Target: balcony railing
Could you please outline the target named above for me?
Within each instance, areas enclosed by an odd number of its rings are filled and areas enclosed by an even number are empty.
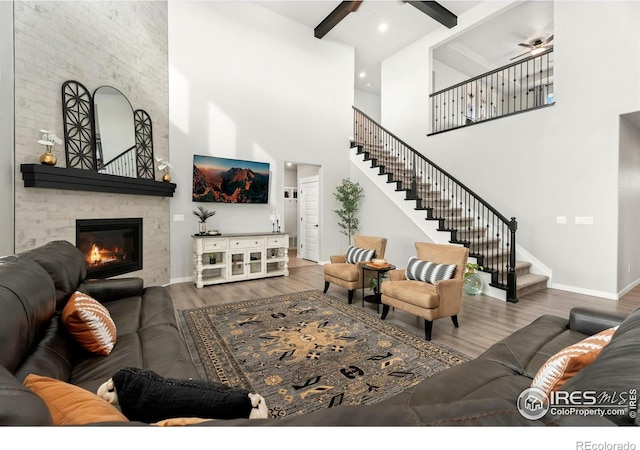
[[[431,135],[447,131],[552,105],[554,104],[553,78],[553,49],[549,49],[542,53],[529,57],[431,94]]]

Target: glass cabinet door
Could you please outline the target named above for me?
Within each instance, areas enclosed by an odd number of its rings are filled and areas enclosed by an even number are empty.
[[[263,250],[255,250],[248,252],[249,260],[249,274],[256,274],[262,272],[263,256]]]
[[[230,253],[230,262],[231,266],[230,268],[231,272],[231,276],[243,276],[245,272],[245,252],[240,252],[236,253]]]

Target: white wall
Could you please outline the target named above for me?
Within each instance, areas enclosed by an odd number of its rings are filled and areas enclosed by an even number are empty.
[[[184,222],[173,222],[171,231],[172,281],[189,279],[193,275],[191,234],[196,231],[196,218],[190,213],[196,206],[191,200],[192,154],[200,154],[262,161],[271,163],[271,192],[269,205],[211,204],[216,213],[209,226],[224,232],[272,231],[268,213],[277,208],[283,212],[284,160],[301,161],[322,166],[321,174],[326,209],[333,209],[334,200],[328,194],[348,172],[348,139],[351,134],[352,124],[354,49],[339,44],[315,39],[312,30],[274,13],[252,2],[169,2],[170,123],[172,179],[179,186],[171,203],[171,214],[184,215]],[[330,253],[339,236],[337,228],[324,214],[322,255]]]
[[[567,2],[554,2],[555,96],[556,106],[426,138],[428,127],[428,96],[432,69],[428,57],[431,47],[463,30],[470,22],[485,19],[510,3],[486,2],[470,11],[474,16],[459,16],[459,30],[438,31],[417,42],[383,62],[382,75],[382,117],[386,127],[459,179],[508,217],[518,218],[518,243],[552,269],[554,287],[616,299],[618,291],[618,142],[619,114],[640,109],[638,19],[640,15],[640,2]],[[575,225],[575,216],[593,216],[594,225]],[[556,216],[567,216],[567,225],[556,225]]]
[[[14,95],[13,91],[14,85],[13,31],[13,2],[0,2],[0,190],[2,194],[0,198],[0,233],[2,237],[0,241],[0,255],[6,255],[14,253],[14,170]]]
[[[360,89],[354,89],[354,106],[363,112],[376,122],[381,123],[381,97],[377,95],[370,93]]]
[[[433,89],[429,90],[429,92],[436,92],[467,80],[471,77],[464,74],[437,60],[433,60],[432,65],[433,70],[432,81]]]
[[[398,268],[405,268],[409,257],[416,255],[415,242],[432,242],[425,233],[404,214],[402,210],[367,177],[358,167],[350,163],[350,177],[352,181],[360,184],[364,189],[365,195],[361,202],[358,213],[360,224],[359,234],[387,237],[387,245],[385,253],[385,259]],[[347,238],[343,234],[345,252]]]
[[[618,275],[618,290],[625,293],[640,282],[640,236],[638,232],[638,221],[640,217],[638,210],[640,203],[640,112],[624,115],[620,119],[619,185],[619,197],[618,250],[619,254]]]

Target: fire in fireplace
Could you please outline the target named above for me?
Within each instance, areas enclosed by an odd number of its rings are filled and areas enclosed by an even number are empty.
[[[76,221],[76,246],[84,253],[87,265],[88,277],[93,278],[105,278],[142,269],[142,218],[127,218],[125,219],[93,219]]]

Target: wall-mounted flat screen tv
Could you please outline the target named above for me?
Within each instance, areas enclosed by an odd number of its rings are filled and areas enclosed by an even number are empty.
[[[268,203],[270,168],[269,163],[215,157],[199,155],[194,155],[193,162],[193,177],[192,200],[196,202],[245,203],[255,203],[264,204]]]

